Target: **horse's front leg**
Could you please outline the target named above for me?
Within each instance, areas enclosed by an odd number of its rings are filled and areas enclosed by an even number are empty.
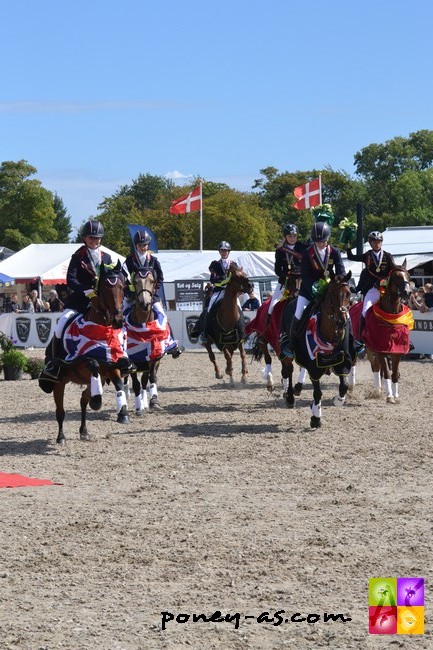
[[[272,358],[269,352],[267,342],[263,339],[259,339],[258,346],[260,350],[263,355],[265,362],[265,367],[262,371],[263,378],[266,380],[266,387],[269,392],[273,392],[274,388],[274,382],[272,370]]]
[[[163,410],[159,403],[158,398],[157,377],[157,373],[159,366],[160,361],[158,360],[154,362],[151,362],[150,369],[149,378],[150,382],[149,389],[150,404],[149,405],[151,410]]]
[[[223,353],[225,358],[226,364],[225,374],[229,376],[230,380],[230,384],[232,385],[234,384],[233,373],[233,363],[232,359],[233,351],[230,350],[226,347],[223,348]]]
[[[117,417],[117,422],[122,424],[129,423],[129,419],[127,402],[124,390],[123,389],[123,382],[120,371],[116,369],[110,374],[110,378],[115,388],[116,392],[116,405],[118,410]]]
[[[90,382],[90,392],[89,405],[92,410],[100,410],[102,403],[102,395],[103,391],[101,378],[99,372],[100,370],[98,361],[94,359],[90,359],[87,364],[89,369],[91,373]]]
[[[65,383],[61,382],[62,383],[54,384],[53,395],[56,407],[56,418],[58,426],[58,433],[56,442],[59,444],[65,444],[66,440],[63,431],[63,426],[65,415],[64,405],[64,401]]]
[[[80,436],[80,440],[85,441],[89,441],[90,437],[88,433],[86,420],[87,412],[87,407],[89,403],[90,397],[90,386],[88,385],[82,393],[80,398],[81,418],[80,428],[79,430]]]
[[[395,371],[394,358],[392,364],[392,370],[391,370],[389,357],[385,354],[380,356],[381,362],[381,368],[384,380],[384,384],[386,392],[386,399],[387,403],[395,404],[396,402],[394,394],[394,383],[396,383],[396,391],[398,397],[398,367]]]
[[[340,375],[339,382],[339,395],[333,398],[333,402],[335,406],[341,406],[345,405],[347,393],[349,388],[348,383],[347,376],[343,375]]]
[[[148,408],[147,395],[145,388],[142,389],[140,381],[138,377],[138,371],[131,373],[131,378],[134,395],[134,401],[135,411],[136,415],[141,415],[144,410]],[[144,372],[142,376],[142,380],[143,382]]]
[[[322,416],[321,407],[321,403],[322,393],[320,384],[320,380],[312,380],[313,390],[313,401],[310,407],[311,411],[311,415],[310,424],[311,428],[317,428],[321,427],[321,414]]]
[[[212,348],[212,344],[208,341],[204,346],[208,353],[209,358],[214,367],[215,374],[215,378],[219,379],[223,379],[223,375],[218,366],[215,355]]]
[[[248,370],[247,365],[247,358],[243,342],[241,340],[238,346],[238,347],[241,359],[241,383],[246,385],[247,381]]]
[[[298,378],[293,390],[295,396],[300,396],[303,388],[303,386],[307,372],[306,368],[300,367],[299,369]]]
[[[293,360],[285,356],[281,362],[282,366],[281,370],[283,379],[283,395],[285,399],[287,407],[291,409],[295,407],[295,394],[293,386]]]
[[[400,403],[399,392],[399,381],[400,375],[399,370],[399,366],[401,355],[395,354],[391,356],[392,362],[392,391],[394,399],[394,403]]]

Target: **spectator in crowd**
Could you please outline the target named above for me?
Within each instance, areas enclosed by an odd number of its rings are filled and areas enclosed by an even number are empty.
[[[424,286],[424,292],[423,296],[424,304],[420,309],[420,311],[424,313],[429,311],[433,311],[433,285],[430,283],[426,283]]]
[[[64,306],[63,302],[59,299],[57,291],[55,289],[51,289],[49,293],[48,303],[49,305],[49,311],[52,312],[62,312],[64,308]]]
[[[252,290],[249,295],[249,298],[243,303],[242,308],[243,311],[254,311],[258,309],[260,305],[258,298],[254,295],[254,290]]]
[[[34,308],[34,312],[36,313],[45,312],[46,310],[45,304],[43,300],[42,299],[38,297],[38,293],[37,290],[32,290],[30,293],[30,297]]]
[[[13,293],[15,294],[12,294],[9,306],[9,312],[17,312],[19,311],[18,298],[17,293]]]
[[[33,303],[29,294],[25,294],[23,297],[23,302],[20,310],[17,311],[20,313],[34,313],[34,307]]]
[[[412,310],[420,310],[424,305],[423,294],[424,296],[424,290],[422,287],[422,292],[415,287],[414,286],[407,301],[407,306]]]

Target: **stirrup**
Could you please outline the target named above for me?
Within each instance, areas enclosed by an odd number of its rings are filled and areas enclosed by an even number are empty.
[[[51,381],[57,383],[59,382],[60,366],[52,361],[49,361],[41,372],[39,378],[39,379]]]
[[[176,346],[171,353],[173,359],[175,359],[177,358],[184,352],[185,348],[184,346]]]

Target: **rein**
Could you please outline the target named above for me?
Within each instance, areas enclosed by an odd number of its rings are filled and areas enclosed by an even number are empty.
[[[347,306],[344,303],[344,294],[342,290],[350,290],[347,282],[335,285],[339,289],[338,293],[333,291],[333,286],[329,286],[320,311],[322,319],[322,324],[325,317],[331,323],[332,327],[332,336],[327,335],[323,337],[334,345],[340,344],[344,339],[348,313],[349,309],[349,298]],[[338,296],[338,300],[334,299]]]
[[[114,288],[117,284],[123,285],[120,277],[116,276],[114,279],[110,276],[103,279],[102,282],[107,284],[101,284],[101,278],[95,291],[96,295],[91,300],[91,304],[90,309],[103,321],[103,325],[108,326],[112,325],[115,318],[123,314],[122,300],[120,301],[119,306],[112,309],[106,303],[105,295],[106,291],[110,286]],[[123,300],[123,291],[121,297]]]

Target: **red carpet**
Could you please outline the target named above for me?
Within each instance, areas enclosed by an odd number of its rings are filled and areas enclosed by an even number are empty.
[[[26,477],[22,475],[18,474],[11,474],[0,472],[0,488],[26,487],[29,486],[52,485],[63,485],[60,483],[55,483],[49,480]]]

